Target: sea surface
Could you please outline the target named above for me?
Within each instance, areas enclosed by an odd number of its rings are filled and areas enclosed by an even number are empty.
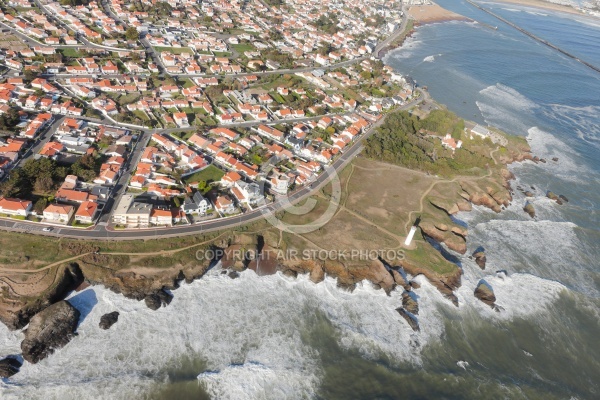
[[[485,272],[467,257],[461,257],[463,284],[458,291],[459,309],[443,298],[425,279],[419,277],[420,333],[413,332],[394,310],[402,303],[399,290],[389,297],[365,284],[350,293],[337,289],[333,278],[314,286],[305,276],[294,280],[280,275],[259,278],[250,270],[234,281],[213,269],[206,276],[173,292],[175,296],[170,306],[156,311],[97,286],[71,296],[70,301],[83,312],[78,335],[65,347],[36,365],[25,364],[18,375],[0,382],[0,399],[388,399],[419,398],[462,399],[600,399],[600,74],[542,45],[461,1],[439,0],[442,6],[498,28],[494,30],[477,23],[453,22],[420,27],[403,48],[388,55],[387,63],[427,86],[434,98],[465,118],[498,127],[510,133],[527,137],[535,154],[548,159],[548,164],[520,163],[511,167],[517,178],[515,184],[534,191],[535,221],[521,211],[526,199],[517,191],[512,205],[499,215],[482,208],[457,216],[469,225],[469,253],[483,245],[489,261]],[[484,3],[504,17],[593,64],[600,65],[600,24],[594,20],[513,6]],[[496,313],[472,295],[480,278],[492,285],[502,312]],[[0,326],[0,355],[18,354],[22,334]],[[116,310],[122,315],[108,332],[97,328],[100,315]],[[547,189],[568,197],[569,202],[560,206],[545,197]]]

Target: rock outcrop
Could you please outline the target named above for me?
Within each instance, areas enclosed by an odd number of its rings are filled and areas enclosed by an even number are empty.
[[[21,347],[24,359],[31,363],[36,363],[50,355],[56,350],[61,348],[67,344],[73,337],[80,317],[80,312],[69,303],[63,300],[48,307],[36,315],[31,319],[28,327],[25,331],[25,338],[21,344]]]
[[[546,195],[549,199],[553,200],[559,204],[560,205],[562,205],[562,200],[559,198],[560,197],[553,192],[552,191],[548,191]]]
[[[419,306],[417,301],[413,296],[415,295],[405,291],[402,295],[402,304],[405,310],[409,312],[414,315],[418,315],[419,310]]]
[[[479,250],[475,252],[474,252],[472,256],[479,267],[483,270],[485,269],[487,259],[486,256],[485,252],[483,250]]]
[[[429,269],[420,267],[412,264],[403,259],[401,262],[401,266],[408,275],[416,276],[421,274],[425,276],[431,284],[437,288],[440,292],[456,306],[458,307],[458,299],[454,293],[454,291],[460,287],[461,283],[461,270],[457,267],[452,274],[441,275],[437,274]]]
[[[8,378],[18,373],[22,364],[18,359],[12,357],[8,357],[0,360],[0,378]]]
[[[480,280],[474,292],[475,297],[491,307],[495,309],[496,307],[495,303],[496,299],[495,295],[491,286],[484,280]]]
[[[100,320],[99,325],[100,328],[106,330],[108,329],[117,322],[120,314],[116,311],[109,313],[103,315]]]
[[[159,290],[154,293],[147,295],[144,299],[145,303],[147,307],[153,310],[157,310],[163,306],[169,305],[173,297],[171,294],[166,292],[164,288]]]
[[[310,272],[310,280],[314,283],[319,283],[323,281],[325,276],[325,273],[320,263],[315,262],[313,267]]]
[[[450,249],[464,255],[467,249],[465,237],[467,233],[466,230],[455,226],[445,231],[441,230],[429,221],[422,221],[419,226],[423,234],[431,238],[439,243],[444,243]]]
[[[396,310],[407,322],[411,328],[415,331],[420,331],[420,328],[418,322],[415,317],[408,312],[403,308],[401,307],[396,309]]]
[[[388,270],[381,260],[375,260],[371,262],[370,275],[372,275],[366,278],[373,283],[380,286],[386,293],[390,293],[396,285],[391,270]]]
[[[79,286],[83,281],[83,275],[77,264],[72,264],[68,266],[59,268],[56,273],[56,277],[53,284],[43,292],[39,294],[33,301],[29,298],[24,297],[15,299],[10,299],[10,303],[15,305],[14,310],[4,309],[0,312],[0,319],[9,329],[14,330],[20,329],[27,325],[32,317],[52,304],[64,299],[67,294]]]
[[[535,210],[535,209],[532,203],[527,202],[523,209],[531,218],[535,218],[536,215]]]

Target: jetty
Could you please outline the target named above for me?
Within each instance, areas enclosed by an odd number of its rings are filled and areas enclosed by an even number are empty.
[[[546,40],[539,37],[508,20],[488,9],[478,4],[471,0],[466,0],[468,3],[486,13],[526,35],[539,42],[561,53],[566,56],[571,58],[595,71],[600,73],[600,68],[574,55],[551,43]]]

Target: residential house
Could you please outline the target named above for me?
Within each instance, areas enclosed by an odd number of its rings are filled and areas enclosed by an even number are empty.
[[[197,191],[190,197],[186,197],[182,206],[181,205],[181,209],[184,213],[188,214],[192,214],[205,215],[211,206],[210,202],[199,192]]]
[[[32,207],[32,203],[33,202],[19,199],[7,198],[2,198],[0,201],[0,214],[4,214],[20,216],[26,217],[30,212]]]
[[[50,204],[43,212],[43,217],[45,222],[50,222],[64,224],[68,224],[73,216],[75,209],[72,205],[68,205]]]
[[[98,204],[93,201],[84,201],[79,207],[75,215],[75,220],[82,224],[92,224],[96,213],[98,208]]]

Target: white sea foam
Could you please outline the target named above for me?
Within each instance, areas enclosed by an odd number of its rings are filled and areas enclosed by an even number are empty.
[[[526,220],[492,220],[484,223],[480,223],[470,227],[470,242],[474,244],[485,244],[488,263],[485,269],[495,270],[507,270],[510,278],[515,278],[514,272],[528,273],[551,281],[538,282],[542,285],[554,281],[564,283],[566,286],[596,297],[600,294],[598,288],[594,286],[593,273],[590,268],[594,263],[594,257],[580,240],[576,233],[577,226],[572,223],[541,220],[536,221]],[[477,272],[471,279],[474,280],[482,276],[482,272]],[[469,271],[465,269],[465,277]],[[536,210],[540,207],[535,203]]]
[[[435,56],[433,55],[432,55],[425,57],[423,60],[423,62],[431,62],[435,61]]]
[[[314,397],[321,377],[318,354],[301,339],[301,332],[307,329],[307,313],[318,311],[324,314],[338,330],[342,347],[358,349],[365,357],[376,356],[384,352],[398,361],[420,363],[420,352],[430,339],[440,337],[443,332],[443,324],[434,303],[422,302],[420,320],[422,333],[415,333],[394,309],[402,305],[399,291],[388,297],[384,292],[372,289],[370,284],[359,285],[353,294],[337,289],[335,280],[330,278],[315,286],[305,275],[293,281],[280,275],[259,278],[250,270],[234,281],[215,272],[174,292],[175,297],[170,305],[157,311],[148,310],[143,303],[128,299],[97,286],[71,296],[70,301],[82,311],[83,318],[76,337],[66,346],[36,365],[25,363],[20,372],[0,387],[1,398],[51,399],[56,398],[103,399],[136,398],[155,388],[156,383],[168,379],[164,367],[178,362],[183,356],[204,359],[211,373],[200,375],[199,380],[211,392],[222,398],[282,398],[281,393],[290,393],[297,397]],[[3,332],[7,329],[3,327],[0,354],[18,354],[22,334]],[[97,326],[101,315],[116,310],[120,312],[119,321],[106,332]],[[427,297],[437,290],[425,283],[421,292]]]
[[[224,400],[251,399],[297,399],[303,392],[298,390],[296,383],[301,382],[306,376],[301,371],[289,370],[279,370],[255,363],[249,363],[242,365],[229,366],[220,371],[203,373],[198,376],[198,380],[205,387],[211,398]],[[310,374],[307,370],[305,374]]]
[[[234,281],[214,270],[201,279],[178,289],[171,304],[156,311],[148,310],[142,302],[127,299],[100,286],[93,287],[70,296],[70,301],[83,312],[77,336],[66,346],[36,365],[25,363],[20,373],[0,385],[2,399],[126,399],[143,397],[159,383],[167,381],[166,366],[176,366],[184,356],[204,360],[210,372],[198,371],[198,380],[215,399],[279,399],[315,396],[322,374],[318,352],[302,339],[301,333],[311,329],[309,317],[315,312],[321,312],[337,330],[341,347],[358,350],[365,358],[376,358],[383,353],[396,362],[422,364],[421,352],[428,343],[442,339],[444,331],[443,309],[458,313],[481,313],[491,319],[540,314],[563,287],[559,284],[523,274],[510,274],[508,278],[487,277],[506,312],[498,316],[472,296],[477,279],[475,266],[467,266],[462,286],[457,293],[461,306],[458,310],[422,276],[414,278],[422,286],[415,291],[419,301],[419,321],[421,332],[414,332],[395,310],[402,302],[400,289],[388,296],[368,283],[359,284],[353,293],[340,290],[332,277],[315,286],[305,275],[292,280],[281,275],[258,277],[248,270]],[[8,331],[1,326],[0,354],[18,354],[22,334]],[[120,312],[119,321],[106,332],[98,327],[99,316],[116,310]]]
[[[532,11],[527,11],[525,12],[531,15],[535,15],[537,16],[548,17],[549,15],[550,14],[543,13]]]
[[[527,139],[533,153],[541,158],[545,158],[548,162],[545,164],[538,164],[535,168],[542,169],[551,173],[547,176],[559,177],[567,181],[583,183],[589,183],[589,176],[592,172],[586,165],[581,162],[581,157],[568,145],[563,141],[554,135],[537,127],[533,127],[528,130]],[[549,160],[554,157],[558,157],[560,162],[554,163]]]
[[[488,87],[479,92],[481,98],[475,102],[486,122],[490,125],[496,126],[509,132],[515,134],[524,135],[533,124],[525,118],[535,111],[539,106],[534,102],[511,87],[499,83]]]
[[[563,120],[568,121],[571,126],[575,127],[576,133],[579,138],[587,143],[600,148],[600,124],[598,124],[600,117],[600,106],[575,107],[557,104],[554,104],[549,106],[551,111],[546,112],[546,116],[553,120]]]
[[[467,370],[467,367],[469,367],[469,363],[466,361],[461,360],[456,363],[457,365],[465,370]]]

